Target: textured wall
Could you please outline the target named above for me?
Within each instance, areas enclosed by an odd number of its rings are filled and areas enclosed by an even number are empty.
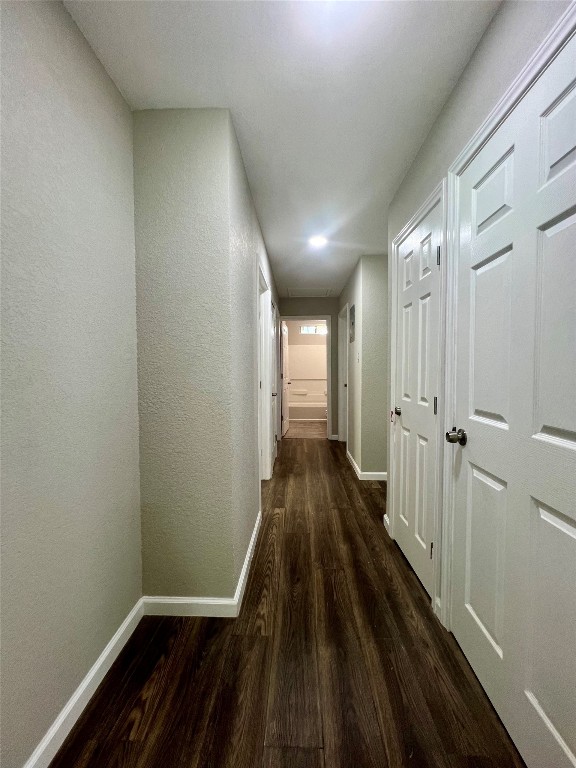
[[[135,113],[135,186],[138,310],[138,350],[144,594],[187,596],[233,596],[259,509],[257,401],[257,313],[256,294],[258,261],[271,282],[271,274],[228,110],[154,110]]]
[[[230,596],[235,586],[230,502],[232,495],[232,430],[231,278],[229,265],[228,116],[226,110],[154,110],[134,113],[135,210],[137,269],[138,361],[144,593],[149,595],[200,596]]]
[[[272,274],[248,184],[242,158],[232,123],[229,117],[228,122],[230,232],[230,275],[231,279],[230,306],[232,369],[231,393],[232,397],[232,437],[234,449],[232,460],[232,512],[235,580],[240,575],[260,505],[260,495],[258,448],[258,313],[256,296],[259,265],[272,293],[272,300],[277,304],[277,296]]]
[[[355,307],[355,342],[349,343],[348,366],[348,430],[347,449],[354,459],[357,465],[362,469],[362,355],[363,306],[362,293],[362,259],[360,259],[350,277],[339,298],[339,311],[347,304]]]
[[[384,255],[362,256],[362,375],[361,420],[362,460],[361,469],[365,472],[387,472],[388,406],[388,307],[387,259]]]
[[[280,315],[287,318],[291,316],[295,317],[302,316],[302,317],[323,315],[331,317],[331,367],[332,401],[331,405],[332,415],[332,433],[338,435],[338,317],[339,307],[338,298],[280,298]]]
[[[446,174],[449,166],[466,144],[569,4],[566,0],[540,0],[536,2],[504,2],[494,17],[401,184],[389,208],[389,254],[393,239]]]
[[[132,120],[128,108],[64,8],[58,3],[2,3],[2,397],[2,758],[2,768],[21,767],[140,596],[141,588],[133,209]]]

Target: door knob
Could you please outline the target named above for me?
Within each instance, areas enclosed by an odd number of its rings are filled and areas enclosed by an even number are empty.
[[[273,397],[275,397],[278,395],[276,394],[278,393],[274,392],[272,394]]]
[[[394,414],[400,416],[402,412],[401,409],[401,407],[396,406],[394,409]]]
[[[462,446],[466,445],[467,441],[467,434],[465,430],[461,429],[456,430],[455,426],[452,431],[446,432],[446,441],[450,443],[458,443]]]

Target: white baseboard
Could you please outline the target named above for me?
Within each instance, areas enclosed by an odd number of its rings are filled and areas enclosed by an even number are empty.
[[[215,597],[196,597],[146,596],[142,598],[145,615],[178,616],[231,617],[236,617],[239,613],[261,522],[261,512],[259,512],[255,524],[235,592],[234,596],[229,598]]]
[[[236,617],[240,610],[261,522],[261,513],[259,511],[235,592],[232,598],[145,596],[139,599],[45,735],[25,764],[23,768],[47,768],[89,702],[92,696],[133,632],[143,615]]]
[[[200,597],[143,596],[144,614],[152,616],[176,616],[199,617],[235,617],[237,613],[237,602],[232,598]]]
[[[253,557],[255,548],[262,519],[262,514],[259,510],[243,565],[239,578],[234,597],[237,608],[236,616],[240,611]]]
[[[358,466],[356,462],[348,450],[347,449],[346,455],[355,472],[357,476],[360,480],[368,480],[387,481],[387,472],[362,472]]]
[[[336,434],[332,435],[330,435],[328,439],[333,441],[337,441],[339,440],[339,436]]]
[[[132,609],[76,690],[25,764],[23,768],[47,768],[53,759],[108,671],[130,637],[143,615],[143,606],[141,598]]]

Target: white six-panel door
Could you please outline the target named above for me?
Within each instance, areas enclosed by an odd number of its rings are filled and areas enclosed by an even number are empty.
[[[451,620],[451,628],[530,768],[576,768],[576,43],[573,38],[458,178],[455,186],[458,202],[456,328],[456,426],[467,430],[468,444],[451,446],[455,487]]]
[[[438,263],[438,249],[442,244],[443,216],[441,200],[437,200],[434,205],[405,237],[395,251],[397,283],[395,407],[402,412],[395,416],[394,437],[394,504],[395,514],[393,535],[428,592],[432,595],[434,573],[432,548],[436,515],[438,484],[438,422],[435,406],[439,383],[440,271]]]
[[[288,328],[286,324],[283,320],[281,323],[281,376],[282,388],[281,411],[281,434],[283,438],[289,428],[289,359]]]

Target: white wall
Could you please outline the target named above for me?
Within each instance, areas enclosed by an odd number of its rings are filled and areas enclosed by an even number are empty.
[[[289,391],[290,419],[313,419],[326,418],[327,396],[327,337],[323,335],[300,333],[300,325],[315,324],[315,320],[308,321],[287,321],[288,333],[290,376],[291,383]]]
[[[132,123],[131,113],[64,8],[58,3],[2,3],[2,397],[2,680],[2,767],[21,767],[140,596],[141,588],[133,208]]]
[[[257,334],[256,289],[258,260],[269,269],[228,110],[154,110],[135,113],[135,167],[141,474],[144,580],[144,593],[155,595],[227,597],[233,596],[259,508],[257,417]]]

